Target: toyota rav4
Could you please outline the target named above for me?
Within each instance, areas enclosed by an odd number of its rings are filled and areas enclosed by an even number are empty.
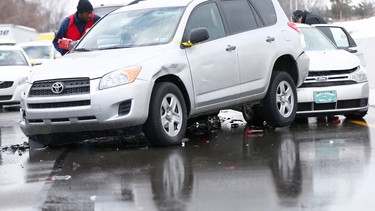
[[[287,17],[276,0],[154,0],[140,2],[117,10],[109,14],[96,23],[80,41],[63,57],[36,68],[28,79],[28,86],[22,97],[21,111],[22,115],[21,128],[31,143],[47,145],[57,145],[69,142],[74,142],[91,137],[125,134],[129,132],[144,132],[149,142],[156,147],[181,143],[186,131],[188,119],[217,112],[222,109],[230,108],[243,109],[245,115],[251,115],[251,111],[268,124],[275,127],[289,126],[293,122],[297,108],[297,97],[296,88],[307,78],[309,59],[302,49],[298,29],[293,23],[289,23]]]

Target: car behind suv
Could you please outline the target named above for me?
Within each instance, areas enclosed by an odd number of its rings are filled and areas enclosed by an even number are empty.
[[[222,109],[247,107],[256,110],[257,115],[269,125],[277,127],[287,126],[293,122],[297,108],[297,98],[296,87],[304,81],[308,71],[309,59],[302,49],[298,30],[293,23],[288,23],[288,19],[276,0],[232,0],[228,1],[194,0],[144,1],[118,9],[101,19],[74,47],[67,55],[35,69],[28,79],[29,84],[27,90],[22,97],[22,114],[21,129],[28,136],[31,143],[40,143],[46,145],[56,145],[92,137],[143,131],[151,144],[155,146],[163,146],[181,143],[185,133],[188,119],[215,113]]]
[[[329,116],[342,114],[348,118],[356,119],[360,119],[367,115],[369,98],[369,84],[367,78],[367,71],[361,64],[360,59],[354,54],[342,49],[338,49],[331,41],[328,36],[314,26],[299,24],[298,26],[301,32],[303,46],[310,59],[310,69],[309,74],[304,83],[297,89],[298,97],[298,105],[297,116]],[[331,32],[331,37],[337,34]],[[327,31],[329,26],[325,26]],[[333,28],[335,30],[340,28]]]
[[[26,86],[26,79],[32,67],[32,64],[27,55],[23,49],[17,46],[10,46],[6,45],[2,46],[0,44],[0,109],[4,105],[20,104],[20,95],[24,90]]]

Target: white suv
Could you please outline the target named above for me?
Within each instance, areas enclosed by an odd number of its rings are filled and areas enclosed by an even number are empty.
[[[304,80],[308,72],[309,59],[302,49],[298,29],[288,19],[276,0],[154,0],[140,2],[117,10],[102,18],[75,46],[67,55],[35,69],[28,79],[29,84],[27,90],[22,97],[22,115],[21,128],[31,143],[40,143],[46,145],[55,145],[78,141],[86,138],[131,132],[144,132],[150,143],[157,147],[180,143],[184,136],[189,118],[215,113],[222,109],[247,107],[256,109],[258,116],[272,126],[279,127],[287,126],[293,122],[297,108],[297,96],[296,89]]]

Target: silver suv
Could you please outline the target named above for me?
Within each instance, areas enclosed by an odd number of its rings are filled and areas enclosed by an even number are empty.
[[[22,115],[21,128],[32,144],[55,145],[78,141],[90,137],[125,134],[129,132],[138,133],[143,131],[150,143],[155,146],[163,146],[181,143],[184,136],[188,119],[217,112],[222,109],[230,108],[243,109],[248,118],[253,114],[259,119],[274,127],[285,127],[293,122],[297,108],[297,98],[296,89],[304,80],[308,72],[309,59],[302,49],[298,30],[293,23],[289,23],[277,0],[155,0],[140,2],[117,10],[102,18],[75,46],[67,55],[36,68],[28,79],[29,84],[22,98],[21,111]]]

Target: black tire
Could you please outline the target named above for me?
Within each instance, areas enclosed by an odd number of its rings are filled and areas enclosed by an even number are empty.
[[[288,126],[292,124],[295,118],[297,109],[297,102],[298,104],[296,88],[294,83],[290,75],[285,72],[276,71],[272,73],[270,85],[266,96],[264,99],[262,110],[263,116],[268,125],[275,127],[283,127]]]
[[[154,146],[166,146],[171,145],[180,144],[184,136],[186,130],[187,124],[187,111],[183,95],[177,86],[172,83],[165,82],[155,84],[150,101],[149,114],[148,118],[144,126],[143,130],[146,136],[150,143]],[[165,122],[163,126],[163,121]],[[174,108],[172,109],[172,105]]]
[[[244,120],[249,124],[247,125],[259,126],[263,126],[263,122],[264,120],[261,116],[260,110],[259,110],[257,106],[248,104],[247,105],[243,105],[241,110]]]
[[[364,116],[367,115],[368,110],[364,111],[363,111],[347,114],[343,115],[348,119],[359,120],[363,119]]]

